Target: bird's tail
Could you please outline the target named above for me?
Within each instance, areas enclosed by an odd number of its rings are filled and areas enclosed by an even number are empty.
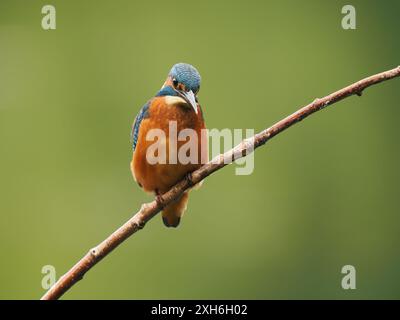
[[[181,197],[167,205],[163,210],[162,213],[162,218],[165,226],[170,227],[176,227],[179,225],[181,217],[182,217],[186,209],[189,195],[186,191]]]

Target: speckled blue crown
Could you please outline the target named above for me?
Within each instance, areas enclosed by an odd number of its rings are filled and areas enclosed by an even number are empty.
[[[178,63],[173,66],[169,74],[172,78],[174,78],[179,82],[185,85],[185,86],[187,90],[191,90],[196,93],[199,90],[200,86],[201,78],[199,73],[196,68],[189,64],[183,63]]]

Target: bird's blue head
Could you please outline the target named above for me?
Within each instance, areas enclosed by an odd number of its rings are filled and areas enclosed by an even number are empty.
[[[171,79],[174,86],[176,88],[187,91],[191,91],[195,94],[197,94],[200,88],[201,77],[199,73],[196,68],[189,64],[183,63],[178,63],[173,66],[169,73],[169,78]]]
[[[162,88],[157,95],[160,96],[178,96],[182,98],[188,105],[192,106],[195,112],[198,113],[197,98],[197,93],[199,92],[201,79],[200,75],[196,68],[189,64],[183,63],[178,63],[173,66],[168,75],[167,79],[164,84]]]

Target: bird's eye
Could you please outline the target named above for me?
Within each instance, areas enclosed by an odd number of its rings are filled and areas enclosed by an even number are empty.
[[[173,81],[173,85],[176,87],[178,84],[178,82],[175,78],[171,81]]]

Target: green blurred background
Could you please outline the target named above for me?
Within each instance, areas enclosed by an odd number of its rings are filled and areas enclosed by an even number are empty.
[[[54,265],[60,277],[83,255],[135,213],[142,202],[150,200],[134,183],[129,170],[131,151],[129,136],[132,122],[139,109],[160,87],[172,65],[180,60],[198,67],[203,79],[200,97],[208,128],[253,128],[260,131],[305,104],[364,77],[400,65],[398,37],[400,5],[398,1],[350,1],[357,11],[357,30],[343,30],[341,8],[349,1],[196,1],[47,1],[1,0],[0,8],[0,299],[38,299],[44,292],[41,286],[42,265]],[[280,135],[255,153],[255,172],[249,176],[236,176],[233,165],[208,178],[202,189],[192,193],[187,212],[179,229],[166,229],[158,216],[88,273],[85,278],[65,295],[64,299],[152,299],[225,298],[229,299],[304,298],[400,298],[399,127],[400,80],[396,79],[366,90],[362,98],[352,97],[315,115]],[[41,28],[41,7],[46,4],[55,5],[57,12],[57,30],[45,31]],[[357,269],[357,290],[343,290],[341,268],[349,263]]]

